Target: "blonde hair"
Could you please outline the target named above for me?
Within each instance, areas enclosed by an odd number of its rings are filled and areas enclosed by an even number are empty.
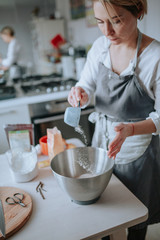
[[[12,27],[8,26],[5,26],[1,31],[0,33],[8,36],[14,36],[15,34],[15,33]]]
[[[141,13],[141,16],[139,18],[140,20],[143,19],[144,15],[147,14],[147,0],[92,0],[93,2],[98,1],[102,3],[102,4],[105,8],[106,10],[106,6],[105,2],[106,3],[110,5],[114,5],[119,6],[124,8],[130,12],[136,17]]]

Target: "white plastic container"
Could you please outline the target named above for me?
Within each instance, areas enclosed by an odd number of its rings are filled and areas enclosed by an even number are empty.
[[[86,58],[82,57],[80,58],[76,58],[75,61],[76,75],[76,79],[79,80],[81,75],[81,73],[84,67],[86,60]]]
[[[63,77],[68,78],[74,78],[75,76],[75,69],[74,60],[72,56],[64,56],[61,58],[62,64]]]
[[[10,169],[13,177],[16,182],[26,182],[30,181],[38,175],[37,155],[37,154],[36,150],[32,145],[30,151],[23,151],[19,149],[13,152],[10,151],[12,150],[7,151],[6,153],[8,160]]]

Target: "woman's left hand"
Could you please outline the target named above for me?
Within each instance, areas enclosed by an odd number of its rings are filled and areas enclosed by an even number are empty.
[[[132,136],[133,134],[133,125],[131,124],[124,124],[122,123],[118,125],[113,129],[116,131],[116,136],[114,140],[110,143],[108,149],[109,147],[108,154],[109,158],[111,158],[115,159],[115,158],[117,154],[120,150],[123,143],[128,136]]]

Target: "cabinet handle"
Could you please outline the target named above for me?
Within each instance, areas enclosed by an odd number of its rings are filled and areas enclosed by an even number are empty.
[[[53,121],[60,120],[64,118],[64,114],[61,114],[57,116],[48,117],[37,119],[36,119],[32,122],[35,124],[39,124],[48,122]]]
[[[13,114],[14,113],[15,115],[16,111],[17,110],[5,110],[2,112],[0,112],[0,116],[1,115]]]

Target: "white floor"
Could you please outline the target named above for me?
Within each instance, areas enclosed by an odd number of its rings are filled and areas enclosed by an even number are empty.
[[[146,240],[160,240],[160,223],[152,225],[151,224],[148,228]]]

